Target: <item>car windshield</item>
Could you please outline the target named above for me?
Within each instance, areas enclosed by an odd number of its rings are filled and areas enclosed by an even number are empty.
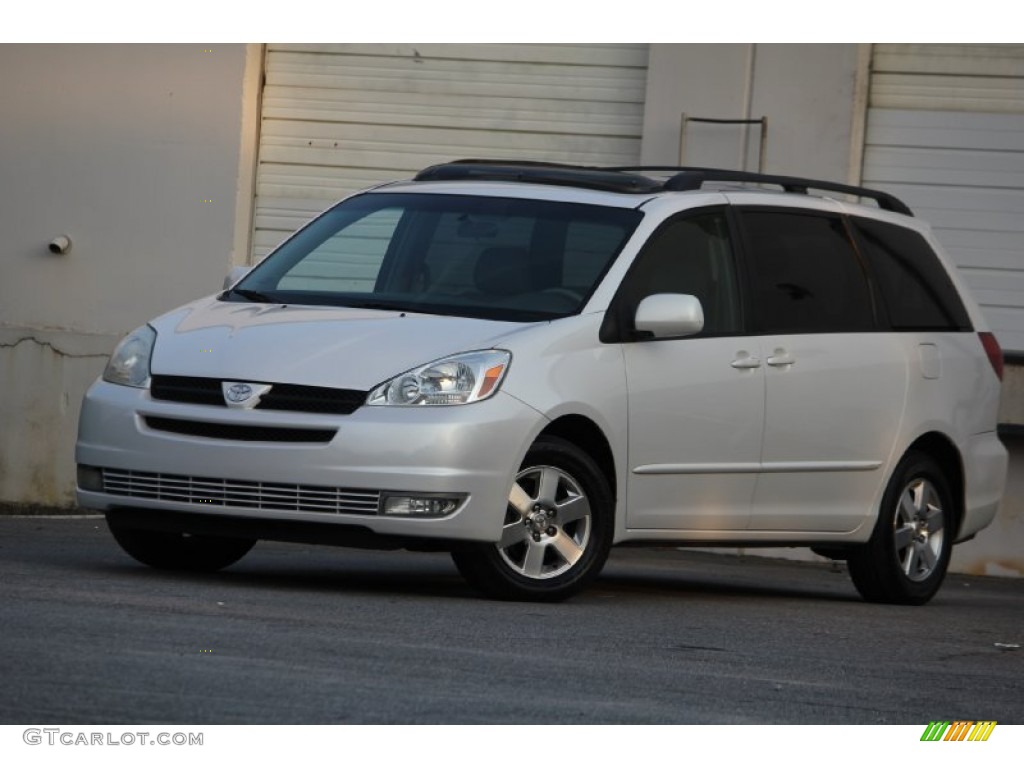
[[[367,193],[342,202],[293,235],[222,298],[226,300],[345,306],[519,321],[549,320],[579,312],[643,216],[637,210],[549,201],[462,195]]]

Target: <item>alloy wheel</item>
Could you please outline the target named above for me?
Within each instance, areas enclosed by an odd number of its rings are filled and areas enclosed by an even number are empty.
[[[919,582],[928,578],[936,568],[942,553],[945,515],[938,491],[929,480],[920,478],[912,481],[906,486],[899,499],[894,519],[894,548],[903,573],[912,581]]]
[[[547,579],[561,575],[573,567],[583,555],[590,539],[592,516],[589,500],[578,482],[564,470],[551,466],[535,466],[520,470],[509,494],[507,512],[501,538],[496,546],[501,557],[514,572],[531,579]]]

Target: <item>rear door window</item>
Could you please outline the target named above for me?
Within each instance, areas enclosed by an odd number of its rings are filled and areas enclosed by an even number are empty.
[[[834,215],[767,209],[746,209],[741,212],[745,249],[749,257],[752,279],[755,329],[763,333],[832,333],[874,330],[876,326],[871,291],[864,267],[849,238],[842,218]]]

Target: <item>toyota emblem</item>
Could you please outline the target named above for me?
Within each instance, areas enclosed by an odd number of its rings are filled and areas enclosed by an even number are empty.
[[[257,384],[241,382],[224,381],[222,385],[222,391],[225,402],[228,407],[252,409],[260,402],[260,398],[272,388],[270,384]]]
[[[226,392],[226,399],[230,402],[241,403],[249,399],[252,395],[252,387],[247,384],[237,383],[229,386]]]

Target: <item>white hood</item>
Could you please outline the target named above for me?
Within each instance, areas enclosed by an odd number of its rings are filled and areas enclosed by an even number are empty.
[[[451,354],[497,346],[499,339],[526,328],[532,324],[325,306],[289,306],[226,302],[210,296],[162,316],[151,323],[158,333],[150,370],[155,374],[207,377],[242,381],[287,383],[366,390],[400,373]]]

